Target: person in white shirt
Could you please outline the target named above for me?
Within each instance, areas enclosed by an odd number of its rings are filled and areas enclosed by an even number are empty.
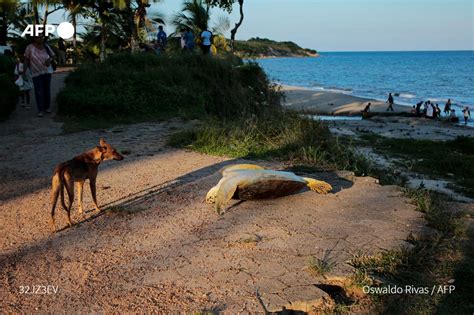
[[[213,34],[206,28],[201,34],[201,48],[204,55],[206,55],[210,54],[212,42],[212,38]]]

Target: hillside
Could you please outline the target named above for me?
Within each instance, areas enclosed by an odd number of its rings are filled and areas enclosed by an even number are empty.
[[[315,50],[303,48],[291,41],[279,42],[264,38],[260,38],[252,38],[246,41],[235,41],[235,50],[238,55],[245,58],[257,58],[280,57],[314,57],[318,56],[317,51]]]

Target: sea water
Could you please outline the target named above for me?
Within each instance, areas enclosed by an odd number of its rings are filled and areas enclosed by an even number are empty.
[[[413,105],[422,100],[429,100],[440,105],[442,110],[448,98],[452,100],[459,115],[462,106],[470,106],[472,113],[474,109],[474,51],[431,51],[423,52],[322,52],[319,58],[289,58],[261,59],[257,61],[264,69],[271,79],[285,85],[300,86],[316,90],[334,91],[379,100],[386,100],[389,92],[395,95],[395,102],[399,104]]]

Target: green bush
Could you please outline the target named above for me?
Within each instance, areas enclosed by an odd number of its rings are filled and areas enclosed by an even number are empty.
[[[4,120],[8,118],[8,117],[15,109],[19,94],[18,87],[14,83],[12,77],[6,74],[0,74],[0,120]]]
[[[0,74],[6,74],[11,77],[13,78],[14,71],[15,67],[15,63],[13,59],[11,57],[3,55],[0,55]]]
[[[174,117],[195,118],[213,115],[222,118],[232,118],[238,116],[260,115],[273,108],[279,107],[279,95],[269,87],[269,83],[262,69],[256,64],[244,64],[238,59],[223,59],[191,54],[155,55],[148,54],[118,54],[112,56],[100,65],[82,65],[66,79],[66,87],[58,94],[59,115],[81,118],[107,117],[110,119],[126,117],[135,121],[159,119]]]

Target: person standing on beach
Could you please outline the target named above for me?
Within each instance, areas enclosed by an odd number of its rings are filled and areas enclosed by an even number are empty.
[[[435,112],[436,113],[435,116],[436,118],[440,118],[441,116],[441,110],[438,103],[437,105],[436,103]]]
[[[468,120],[471,116],[470,114],[470,110],[468,106],[466,106],[464,110],[463,108],[463,115],[465,123],[466,126],[468,122]]]
[[[394,99],[391,93],[390,92],[387,100],[386,103],[390,104],[389,105],[387,109],[387,111],[394,111],[393,107],[394,101]]]
[[[25,71],[29,68],[31,72],[32,81],[33,81],[35,95],[38,113],[37,114],[38,117],[43,117],[43,113],[51,113],[50,105],[51,93],[51,75],[54,71],[52,65],[55,56],[53,51],[48,45],[44,43],[44,39],[41,37],[33,37],[33,42],[27,46],[24,56],[24,67]]]
[[[201,36],[201,45],[202,53],[205,55],[209,55],[211,50],[212,40],[212,38],[213,34],[207,28],[201,33],[200,38]]]
[[[451,111],[451,101],[449,98],[446,104],[445,103],[444,111],[443,111],[445,115],[449,115]]]

